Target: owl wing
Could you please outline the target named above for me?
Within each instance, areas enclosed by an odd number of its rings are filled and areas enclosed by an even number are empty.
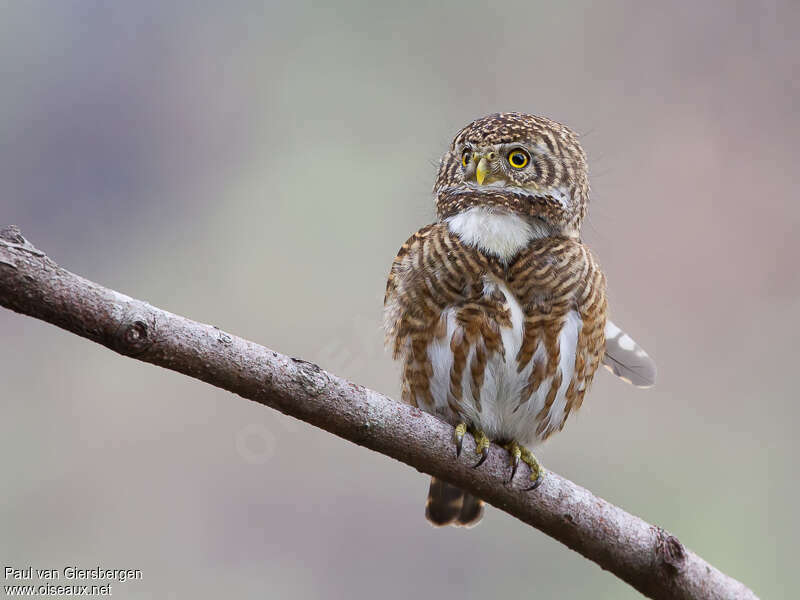
[[[421,333],[428,331],[439,317],[445,304],[444,298],[434,296],[433,289],[429,284],[432,273],[426,273],[426,269],[439,270],[446,260],[436,256],[436,240],[441,238],[441,233],[435,225],[429,225],[419,230],[403,244],[393,262],[388,276],[384,301],[384,326],[387,347],[391,348],[394,358],[398,358],[404,348],[405,343]]]
[[[643,348],[636,343],[632,338],[608,319],[605,326],[605,354],[603,360],[604,366],[612,373],[625,381],[638,387],[645,388],[655,385],[657,371],[655,363]]]
[[[515,296],[519,299],[525,314],[522,343],[517,356],[519,373],[532,363],[524,395],[532,398],[538,394],[537,404],[544,400],[537,414],[538,424],[535,434],[541,441],[561,429],[570,413],[580,407],[601,361],[604,350],[604,331],[607,307],[605,278],[592,252],[577,240],[561,237],[551,237],[532,242],[510,267],[508,281]]]
[[[427,350],[433,339],[444,335],[442,312],[449,306],[457,305],[463,301],[467,279],[470,275],[469,259],[464,260],[465,255],[458,241],[451,236],[444,224],[438,223],[424,227],[416,233],[402,246],[393,262],[388,278],[384,303],[384,325],[387,347],[391,349],[394,358],[403,358],[403,400],[413,405],[417,405],[417,399],[422,399],[431,405],[435,404],[430,391],[430,378],[432,366]]]
[[[468,251],[447,229],[446,225],[438,223],[424,227],[416,233],[402,246],[393,262],[388,278],[384,303],[384,324],[387,346],[392,349],[394,358],[402,358],[403,369],[402,386],[402,398],[404,402],[430,410],[436,405],[431,389],[432,364],[428,349],[433,341],[446,335],[446,325],[442,316],[446,309],[464,304],[471,284],[480,281],[487,268],[487,261],[477,253]],[[435,526],[451,525],[472,527],[482,519],[484,502],[444,481],[432,478],[426,507],[426,518]],[[455,353],[465,359],[465,345]],[[450,406],[453,415],[458,414],[458,406]]]

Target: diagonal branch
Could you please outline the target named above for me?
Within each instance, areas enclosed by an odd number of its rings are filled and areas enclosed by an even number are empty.
[[[312,424],[341,437],[405,463],[421,471],[452,482],[554,538],[618,576],[648,597],[659,599],[757,599],[747,587],[715,569],[661,528],[654,527],[556,474],[548,471],[536,492],[526,493],[505,484],[509,457],[503,449],[493,445],[488,459],[478,471],[455,459],[452,441],[453,429],[431,415],[326,372],[314,364],[286,356],[213,327],[162,310],[99,285],[60,268],[52,260],[28,243],[14,226],[0,229],[0,305],[36,317],[103,345],[119,353],[194,377]]]

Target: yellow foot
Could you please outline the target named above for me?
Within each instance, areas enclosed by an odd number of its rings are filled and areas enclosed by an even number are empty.
[[[473,435],[476,445],[476,454],[479,454],[481,457],[479,461],[474,467],[480,466],[487,459],[491,442],[483,431],[470,426],[468,427],[466,423],[460,423],[456,426],[454,435],[456,446],[456,450],[457,458],[461,454],[464,436],[468,430]]]
[[[534,483],[529,487],[523,491],[534,490],[541,484],[543,469],[534,455],[529,449],[518,444],[515,440],[505,445],[506,450],[511,454],[512,473],[508,483],[512,481],[519,465],[520,460],[528,465],[531,472],[530,479]]]
[[[489,449],[491,445],[491,442],[484,432],[478,428],[472,431],[476,446],[475,452],[481,456],[480,460],[476,464],[473,468],[476,468],[482,465],[487,458],[489,453]]]

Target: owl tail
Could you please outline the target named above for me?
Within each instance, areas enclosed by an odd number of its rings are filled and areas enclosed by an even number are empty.
[[[627,334],[608,319],[605,326],[605,351],[603,361],[605,367],[621,379],[638,387],[646,388],[655,385],[657,371],[655,363],[645,350],[641,347]]]
[[[434,477],[431,481],[427,501],[425,514],[427,519],[433,526],[438,527],[449,525],[470,528],[478,524],[483,517],[484,505],[483,501],[453,485]]]

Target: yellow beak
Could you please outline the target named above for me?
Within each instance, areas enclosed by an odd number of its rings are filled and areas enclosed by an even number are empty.
[[[485,179],[489,169],[489,163],[485,157],[481,157],[478,163],[476,170],[476,178],[479,185],[482,185]]]

